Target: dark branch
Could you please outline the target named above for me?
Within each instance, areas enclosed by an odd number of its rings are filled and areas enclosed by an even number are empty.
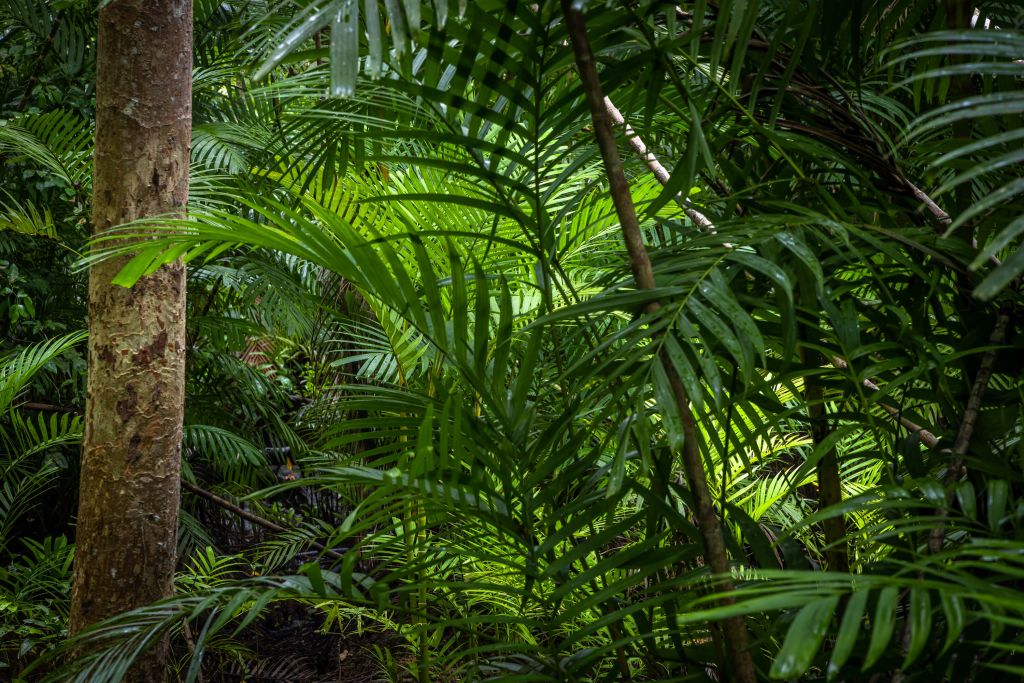
[[[289,529],[257,515],[239,506],[232,502],[183,479],[181,483],[183,488],[248,521],[276,533],[288,533]],[[343,559],[344,555],[328,548],[317,542],[311,540],[310,545],[332,559],[339,560]]]

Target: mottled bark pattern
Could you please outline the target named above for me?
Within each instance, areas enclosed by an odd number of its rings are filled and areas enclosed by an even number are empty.
[[[175,565],[185,360],[185,272],[181,263],[166,267],[129,289],[110,284],[123,260],[94,265],[89,276],[89,373],[71,620],[72,633],[109,616],[170,596]],[[191,118],[192,0],[113,0],[100,11],[97,64],[97,132],[95,160],[93,221],[96,232],[142,217],[182,212],[187,201]],[[164,680],[165,643],[136,665],[131,680]]]

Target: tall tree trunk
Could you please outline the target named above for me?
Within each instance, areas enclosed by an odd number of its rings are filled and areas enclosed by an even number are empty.
[[[182,263],[167,266],[128,289],[110,283],[125,261],[120,258],[92,266],[89,282],[89,372],[71,618],[72,634],[100,620],[171,595],[175,567],[185,366],[185,272]],[[192,0],[113,0],[100,11],[97,59],[97,123],[92,224],[97,232],[139,218],[183,212],[187,201],[191,118]],[[167,645],[164,641],[139,660],[129,676],[130,680],[164,681]]]

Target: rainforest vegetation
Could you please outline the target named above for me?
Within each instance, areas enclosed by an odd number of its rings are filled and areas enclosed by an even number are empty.
[[[1020,0],[0,0],[0,681],[553,681],[1015,681],[1024,678],[1024,14]]]

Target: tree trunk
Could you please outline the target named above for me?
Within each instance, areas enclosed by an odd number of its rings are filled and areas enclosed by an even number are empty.
[[[73,634],[100,620],[171,595],[175,567],[185,366],[185,272],[182,263],[166,266],[128,290],[110,283],[125,261],[121,259],[93,265],[89,280],[89,372],[70,630]],[[113,0],[100,11],[97,59],[97,122],[92,223],[96,232],[142,217],[182,213],[187,202],[191,118],[192,0]],[[167,644],[163,641],[140,659],[129,676],[129,680],[164,681]]]

